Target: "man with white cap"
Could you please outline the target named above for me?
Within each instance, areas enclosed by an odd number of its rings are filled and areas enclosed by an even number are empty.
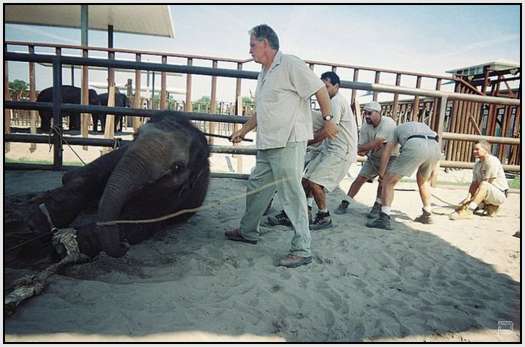
[[[419,122],[407,122],[397,126],[394,132],[393,139],[387,143],[382,154],[379,169],[379,179],[382,180],[382,192],[381,196],[382,206],[378,217],[365,225],[369,227],[386,229],[391,230],[390,212],[394,194],[394,188],[403,176],[410,176],[417,170],[416,178],[421,199],[423,203],[423,214],[414,220],[424,224],[432,224],[430,201],[430,179],[434,174],[441,156],[440,147],[437,134],[433,131],[426,124]],[[388,161],[392,152],[398,144],[400,147],[400,153],[396,160],[387,168]]]
[[[393,140],[396,123],[392,118],[385,116],[381,117],[381,106],[377,101],[372,101],[364,106],[364,117],[365,123],[361,126],[359,139],[358,154],[363,155],[367,154],[367,159],[364,163],[357,177],[353,182],[350,187],[347,194],[348,198],[341,201],[340,206],[334,211],[337,215],[346,213],[349,206],[365,182],[372,180],[378,176],[380,161],[386,143]],[[376,218],[381,210],[382,203],[381,198],[382,185],[380,180],[377,191],[376,200],[371,210],[366,217],[370,218]],[[399,153],[399,146],[395,146],[393,150],[387,166],[389,166]]]

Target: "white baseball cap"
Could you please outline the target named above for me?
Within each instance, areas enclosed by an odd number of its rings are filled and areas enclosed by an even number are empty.
[[[364,110],[371,111],[375,111],[379,113],[381,113],[381,106],[378,102],[374,101],[372,101],[363,106]]]

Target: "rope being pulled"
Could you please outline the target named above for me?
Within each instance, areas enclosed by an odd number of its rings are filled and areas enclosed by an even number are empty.
[[[259,192],[270,187],[275,186],[280,183],[292,179],[290,178],[282,178],[269,183],[262,186],[252,191],[245,193],[240,194],[218,202],[213,204],[204,205],[199,207],[187,209],[180,210],[176,212],[156,218],[139,220],[118,220],[103,222],[97,222],[96,225],[99,226],[107,226],[121,224],[144,224],[157,222],[167,220],[186,213],[194,213],[200,211],[206,210],[217,207],[225,203],[233,201]]]

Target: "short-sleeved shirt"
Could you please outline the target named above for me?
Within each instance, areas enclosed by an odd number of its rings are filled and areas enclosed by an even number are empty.
[[[328,138],[323,141],[326,151],[336,153],[353,162],[357,160],[357,145],[358,137],[356,121],[349,104],[345,98],[341,93],[337,93],[331,100],[333,120],[338,126],[338,133],[334,139],[330,139]]]
[[[375,127],[371,124],[365,122],[362,126],[360,132],[359,145],[364,145],[379,138],[384,138],[386,142],[393,142],[394,138],[394,133],[396,128],[396,124],[394,120],[387,116],[382,116],[379,124]],[[384,150],[384,146],[377,150],[370,150],[367,155],[369,159],[376,161],[381,159],[381,156]],[[393,150],[391,156],[399,156],[399,145],[396,145]]]
[[[424,123],[418,122],[407,122],[401,124],[397,126],[394,132],[394,135],[392,143],[399,143],[402,148],[410,136],[417,135],[427,136],[431,137],[435,137],[438,135],[433,131],[431,130],[429,126]]]
[[[473,181],[482,182],[480,181],[488,180],[494,178],[492,185],[503,191],[509,189],[509,188],[502,165],[499,159],[490,154],[486,156],[485,160],[478,160],[475,164],[473,170]]]
[[[279,50],[274,58],[273,62],[268,70],[262,69],[258,77],[255,100],[256,104],[257,129],[256,142],[256,148],[260,150],[285,147],[288,142],[299,142],[313,139],[311,108],[309,98],[320,89],[325,87],[323,82],[307,66],[301,59],[292,55],[283,54]]]

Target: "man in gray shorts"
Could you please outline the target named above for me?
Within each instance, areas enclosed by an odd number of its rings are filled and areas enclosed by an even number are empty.
[[[473,212],[482,206],[485,214],[491,217],[495,215],[498,209],[506,200],[509,187],[500,160],[496,157],[490,154],[490,144],[486,141],[479,141],[474,147],[473,152],[474,158],[480,159],[474,164],[472,182],[469,188],[469,195],[460,204],[456,211],[448,217],[453,220],[462,219],[468,219],[473,216]]]
[[[379,179],[382,180],[382,194],[381,196],[383,204],[379,216],[365,225],[369,227],[379,228],[391,230],[390,212],[392,203],[394,196],[394,187],[403,176],[410,176],[417,170],[416,177],[420,195],[423,205],[423,214],[414,220],[426,224],[432,223],[430,203],[430,180],[435,170],[440,159],[441,153],[439,144],[437,134],[429,128],[426,124],[418,122],[406,122],[396,127],[393,140],[387,143],[381,158],[379,172]],[[387,170],[387,165],[390,155],[394,148],[398,143],[400,146],[400,154]]]
[[[363,155],[367,154],[367,159],[357,177],[353,182],[350,187],[347,194],[348,198],[341,201],[340,206],[334,211],[337,215],[346,213],[349,206],[353,201],[354,196],[358,193],[364,183],[378,176],[380,161],[386,143],[393,140],[396,123],[391,117],[381,117],[381,107],[378,102],[372,101],[364,106],[364,118],[365,122],[362,126],[360,131],[359,138],[358,154]],[[376,197],[376,200],[367,218],[376,218],[381,210],[382,203],[381,198],[382,185],[379,181]],[[393,150],[388,165],[389,168],[392,161],[396,158],[399,153],[399,146],[396,145]]]

